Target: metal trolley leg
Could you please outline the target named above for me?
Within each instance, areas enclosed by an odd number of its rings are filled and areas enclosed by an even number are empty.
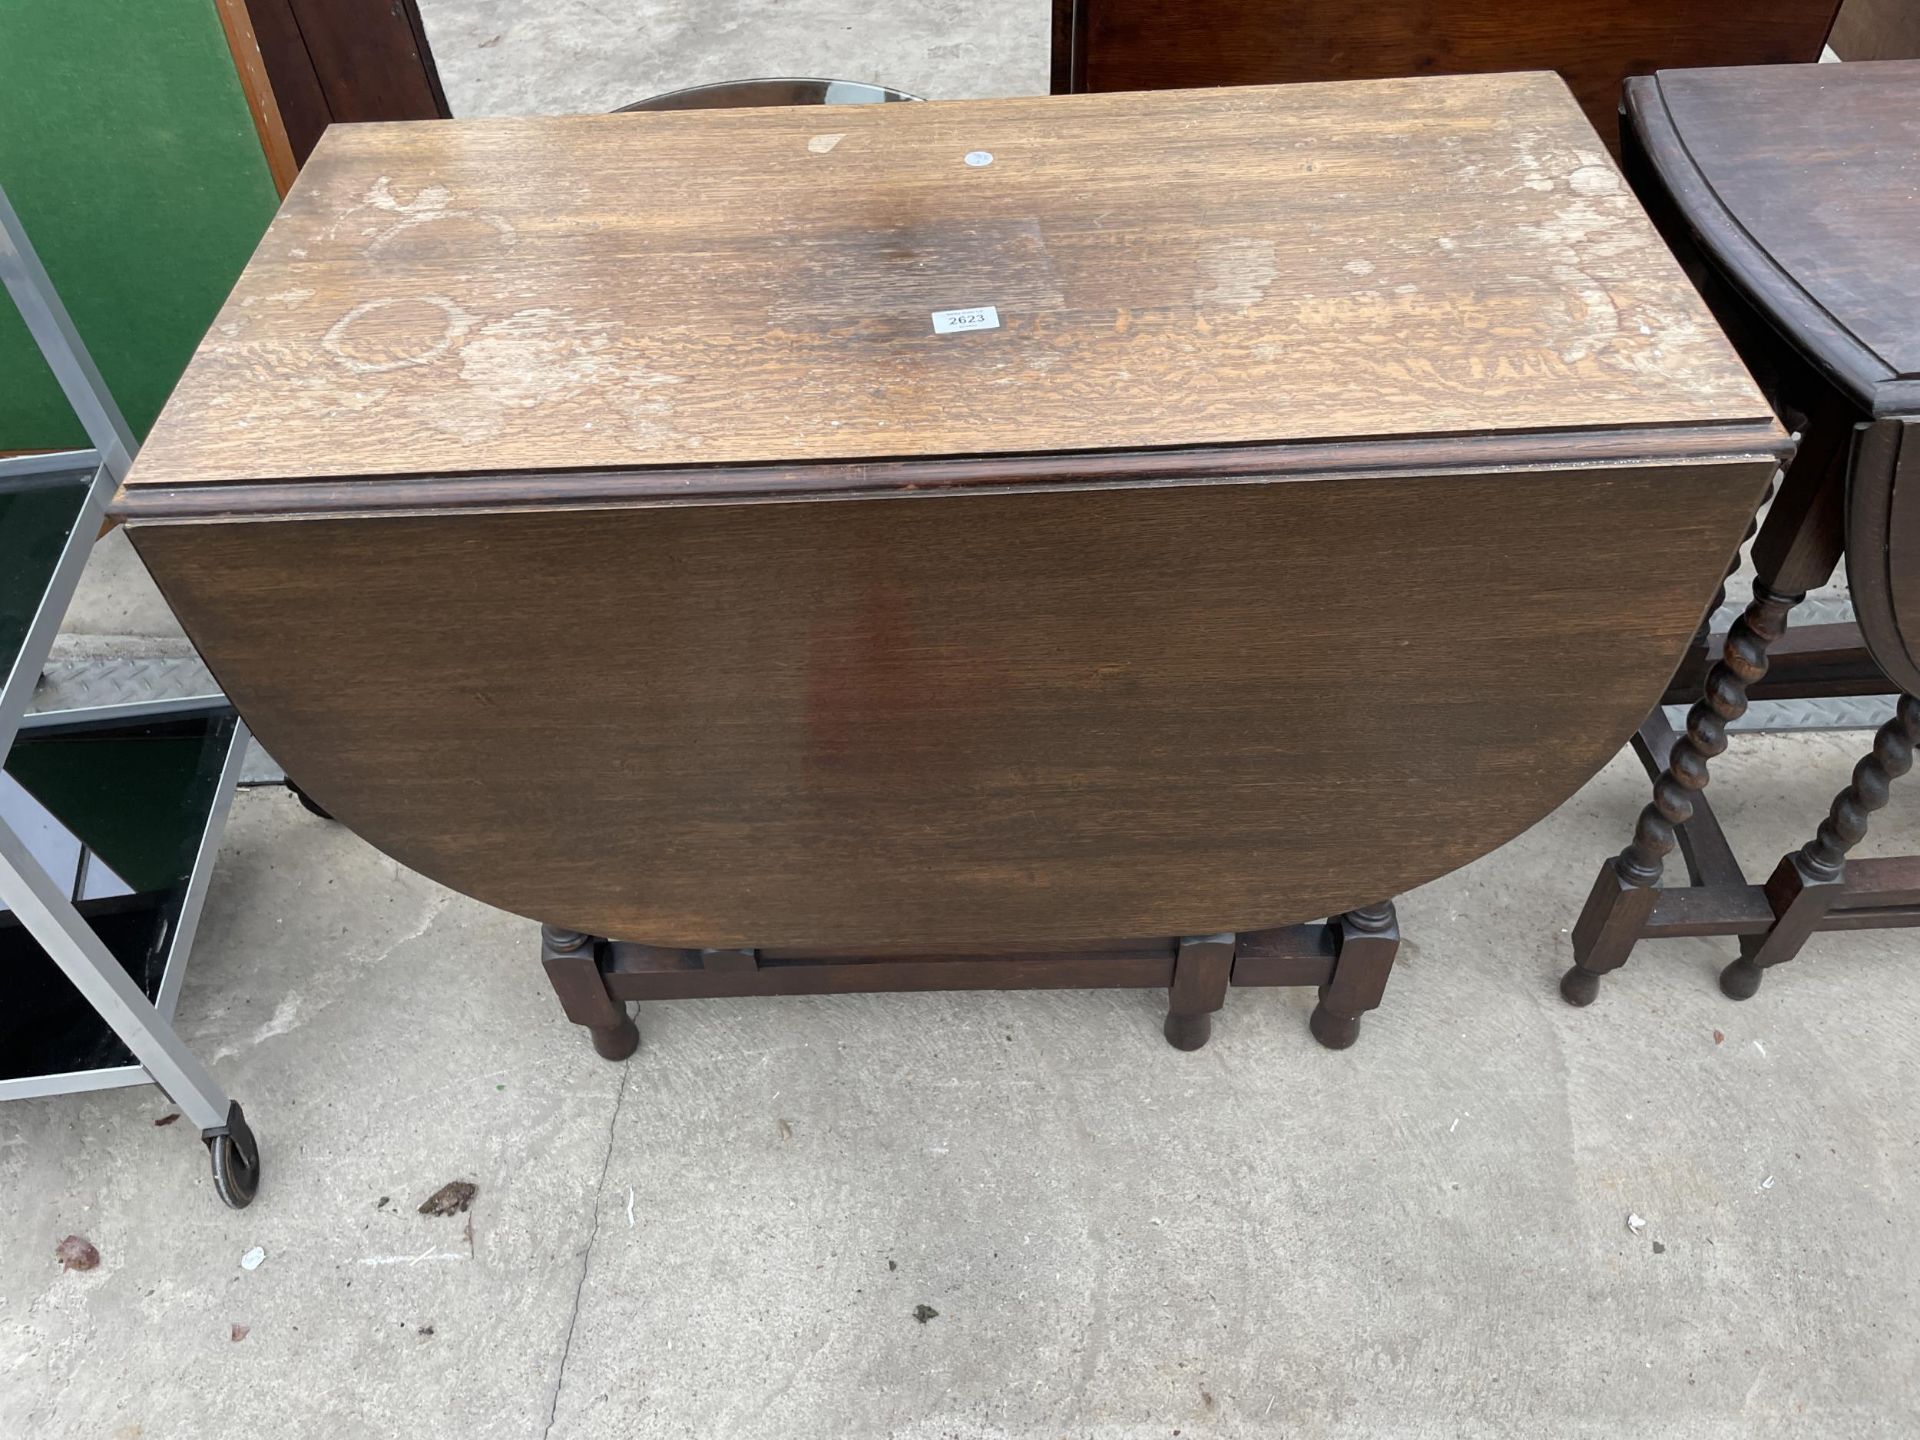
[[[76,988],[111,1027],[166,1094],[199,1129],[210,1153],[215,1186],[223,1201],[237,1209],[254,1199],[260,1175],[259,1149],[238,1103],[229,1099],[216,1080],[184,1044],[20,840],[6,826],[0,824],[0,896]]]
[[[230,1100],[18,837],[0,823],[0,898],[155,1081],[199,1129],[210,1152],[215,1188],[229,1206],[249,1205],[257,1190],[261,1165],[257,1143],[238,1104]],[[100,469],[17,658],[0,657],[0,763],[6,759],[17,725],[93,540],[105,497],[126,477],[137,442],[86,350],[4,190],[0,188],[0,279],[97,451]],[[198,903],[190,900],[183,914],[185,934],[175,933],[181,963],[170,965],[160,996],[162,1010],[172,1008],[167,984],[177,984]],[[248,741],[243,725],[237,731],[214,815],[223,815],[234,778],[232,768]],[[201,875],[212,856],[198,856],[194,873]]]

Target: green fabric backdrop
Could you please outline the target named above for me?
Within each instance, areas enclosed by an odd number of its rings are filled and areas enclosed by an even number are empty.
[[[212,0],[0,0],[0,179],[135,435],[144,435],[275,211],[277,199]],[[86,442],[12,305],[0,300],[0,451],[80,446]]]

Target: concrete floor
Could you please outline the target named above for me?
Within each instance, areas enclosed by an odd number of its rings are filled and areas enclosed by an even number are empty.
[[[927,98],[947,99],[1047,93],[1051,18],[1048,0],[894,0],[880,8],[839,0],[655,0],[612,6],[601,0],[421,0],[423,17],[452,111],[457,115],[600,112],[685,86],[756,76],[810,76],[881,83]]]
[[[267,1178],[251,1210],[219,1207],[196,1139],[150,1089],[10,1104],[0,1120],[0,1436],[572,1437],[1749,1436],[1910,1436],[1920,1401],[1920,1255],[1910,1223],[1920,1192],[1919,968],[1911,932],[1822,937],[1744,1006],[1712,985],[1728,946],[1695,940],[1648,947],[1585,1013],[1556,998],[1570,924],[1597,858],[1625,834],[1644,787],[1620,762],[1525,838],[1403,901],[1407,944],[1387,1001],[1351,1052],[1324,1052],[1306,1034],[1306,991],[1235,992],[1206,1051],[1174,1053],[1157,1036],[1161,997],[1145,992],[862,997],[643,1006],[643,1049],[624,1067],[601,1062],[561,1016],[533,957],[530,925],[437,889],[271,790],[240,796],[181,1008],[184,1033],[247,1106],[266,1148]],[[1789,844],[1845,775],[1857,742],[1845,737],[1744,737],[1714,783],[1745,858],[1756,868]],[[421,1199],[455,1177],[478,1183],[471,1221],[416,1214]],[[1878,829],[1874,851],[1920,850],[1920,808],[1904,806]],[[70,1232],[99,1246],[99,1270],[62,1274],[52,1250]]]
[[[626,1066],[602,1063],[561,1016],[535,961],[530,925],[439,889],[268,789],[239,797],[181,1006],[182,1031],[248,1108],[267,1154],[261,1198],[244,1213],[216,1203],[197,1139],[152,1089],[0,1106],[0,1437],[898,1437],[1435,1436],[1911,1436],[1920,1426],[1920,1132],[1920,945],[1911,931],[1822,937],[1743,1006],[1713,987],[1727,943],[1650,945],[1585,1013],[1556,998],[1572,920],[1600,857],[1624,841],[1646,786],[1625,759],[1512,846],[1403,899],[1406,945],[1386,1003],[1351,1052],[1324,1052],[1306,1034],[1307,992],[1236,992],[1205,1051],[1180,1055],[1158,1038],[1162,996],[1141,992],[862,997],[643,1006],[644,1047]],[[896,5],[879,22],[841,1],[617,10],[426,0],[427,20],[457,110],[596,108],[699,79],[787,70],[870,76],[942,96],[1044,88],[1044,6]],[[1756,872],[1803,838],[1865,744],[1862,736],[1739,737],[1712,787],[1737,848]],[[181,641],[119,539],[103,545],[62,645],[74,653],[166,652]],[[1902,794],[1860,853],[1920,851],[1920,803]],[[456,1177],[479,1186],[468,1217],[423,1217],[418,1202]],[[95,1242],[100,1268],[63,1274],[52,1252],[70,1232]]]

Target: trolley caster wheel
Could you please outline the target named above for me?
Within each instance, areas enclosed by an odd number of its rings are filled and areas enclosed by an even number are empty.
[[[257,1192],[261,1169],[258,1145],[238,1102],[231,1102],[225,1126],[202,1134],[210,1154],[213,1182],[220,1199],[231,1208],[242,1209],[251,1203]]]
[[[318,804],[300,787],[289,778],[284,781],[286,787],[296,798],[303,807],[313,814],[325,820],[332,821],[334,818],[331,813]]]

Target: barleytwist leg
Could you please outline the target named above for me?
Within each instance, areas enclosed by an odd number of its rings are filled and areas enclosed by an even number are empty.
[[[1310,1018],[1310,1031],[1322,1045],[1332,1049],[1349,1048],[1358,1037],[1362,1016],[1380,1005],[1400,941],[1395,908],[1389,900],[1352,910],[1332,922],[1336,948],[1335,967],[1330,981],[1320,988],[1318,1003]]]
[[[1912,769],[1915,745],[1920,743],[1920,700],[1904,694],[1897,699],[1895,715],[1877,731],[1870,754],[1856,764],[1850,785],[1837,796],[1815,837],[1799,850],[1783,857],[1764,888],[1776,921],[1765,934],[1742,939],[1742,956],[1727,966],[1720,978],[1721,989],[1732,999],[1747,999],[1757,992],[1765,969],[1794,957],[1844,887],[1846,854],[1866,835],[1870,815],[1888,804],[1891,782]]]
[[[1769,480],[1767,488],[1746,529],[1701,620],[1687,654],[1673,680],[1669,692],[1682,685],[1698,686],[1703,684],[1708,665],[1705,659],[1711,637],[1711,624],[1727,597],[1728,582],[1741,570],[1746,549],[1758,531],[1762,514],[1775,489],[1776,480]]]
[[[609,1060],[623,1060],[632,1055],[639,1045],[639,1033],[623,1002],[613,1000],[601,975],[597,955],[598,944],[592,935],[544,924],[541,931],[543,965],[569,1019],[588,1028],[596,1053]]]
[[[1767,650],[1785,631],[1788,613],[1803,597],[1756,583],[1752,602],[1729,630],[1722,658],[1707,673],[1703,698],[1689,709],[1685,734],[1674,744],[1666,770],[1655,782],[1652,800],[1640,814],[1632,840],[1624,850],[1604,864],[1573,932],[1574,965],[1563,976],[1559,990],[1568,1003],[1583,1007],[1596,999],[1601,975],[1624,964],[1654,907],[1665,859],[1676,843],[1676,830],[1693,815],[1692,796],[1707,786],[1709,761],[1726,750],[1726,725],[1746,713],[1748,687],[1767,674]]]

